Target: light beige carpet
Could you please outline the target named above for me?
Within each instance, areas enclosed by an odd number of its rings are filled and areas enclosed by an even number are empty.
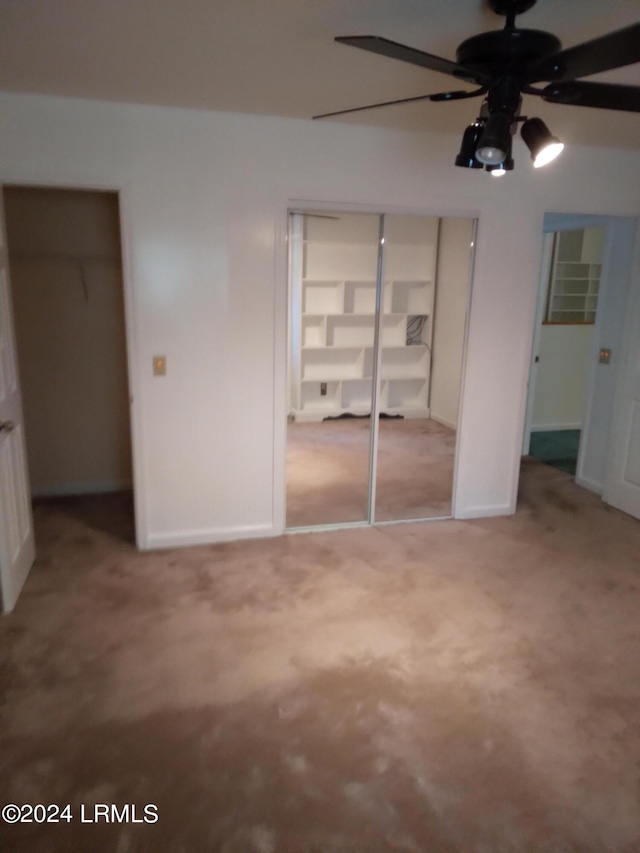
[[[361,521],[367,519],[370,419],[342,419],[316,423],[296,423],[288,425],[287,470],[287,527],[295,527]],[[456,432],[429,419],[381,419],[379,433],[378,473],[376,487],[376,521],[450,516]]]
[[[634,853],[640,850],[640,523],[604,506],[558,471],[531,462],[524,467],[521,507],[515,517],[469,522],[450,521],[319,533],[155,553],[136,553],[126,538],[131,534],[126,504],[48,503],[37,508],[38,559],[14,614],[1,620],[0,802],[72,804],[72,823],[9,825],[0,822],[0,849],[9,853],[445,853]],[[78,809],[96,804],[157,804],[157,824],[81,824]]]

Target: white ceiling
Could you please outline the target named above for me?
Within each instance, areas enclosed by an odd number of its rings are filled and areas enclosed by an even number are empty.
[[[453,60],[458,43],[476,33],[501,27],[504,21],[489,10],[483,0],[0,0],[0,23],[2,37],[0,76],[2,90],[83,97],[116,101],[274,115],[309,119],[312,114],[461,87],[451,77],[334,43],[335,35],[371,34],[383,36]],[[640,0],[538,0],[537,6],[518,19],[518,26],[552,31],[567,47],[640,20]],[[529,96],[522,113],[539,115],[566,141],[640,149],[640,115],[547,104]],[[480,100],[400,105],[333,120],[418,130],[460,132],[475,116]],[[640,64],[593,78],[640,85]]]

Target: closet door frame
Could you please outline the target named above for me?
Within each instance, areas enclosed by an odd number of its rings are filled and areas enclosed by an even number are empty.
[[[280,249],[275,258],[275,273],[276,279],[274,315],[275,348],[274,451],[273,535],[385,525],[437,520],[428,518],[375,521],[375,507],[380,398],[381,329],[383,320],[382,301],[384,282],[384,223],[386,215],[402,215],[422,217],[454,218],[474,220],[473,237],[469,259],[469,272],[464,341],[463,364],[458,421],[462,425],[462,416],[474,265],[480,212],[466,209],[416,208],[403,206],[360,204],[290,198],[282,204],[281,216],[276,228],[276,242]],[[380,224],[377,273],[374,354],[374,372],[372,384],[372,427],[370,431],[368,511],[366,520],[351,522],[340,522],[300,528],[286,528],[286,475],[287,425],[290,372],[291,304],[289,285],[290,261],[289,226],[291,214],[309,212],[378,215]],[[451,518],[455,518],[456,498],[459,475],[458,461],[462,435],[460,431],[456,437],[452,490]]]
[[[375,517],[377,474],[381,379],[382,345],[381,347],[383,317],[384,313],[383,306],[385,255],[385,214],[381,213],[379,217],[378,250],[376,280],[376,294],[374,320],[373,364],[371,412],[370,434],[369,481],[367,524],[373,525]]]

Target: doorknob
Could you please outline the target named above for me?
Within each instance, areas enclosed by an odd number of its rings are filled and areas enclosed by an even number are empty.
[[[0,431],[12,432],[15,427],[15,424],[11,421],[0,421]]]

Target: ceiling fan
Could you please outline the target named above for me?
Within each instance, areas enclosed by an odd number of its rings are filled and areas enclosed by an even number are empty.
[[[558,38],[546,31],[516,28],[515,17],[533,7],[538,0],[487,0],[491,10],[507,19],[503,30],[485,32],[465,40],[457,49],[455,62],[376,36],[338,36],[335,41],[452,76],[477,87],[470,90],[457,90],[389,101],[313,116],[319,119],[396,104],[426,100],[440,102],[484,96],[479,117],[465,130],[460,151],[455,162],[457,166],[478,169],[485,168],[496,177],[513,169],[512,138],[518,123],[522,123],[521,133],[537,168],[556,158],[564,146],[549,130],[541,119],[521,116],[522,95],[535,95],[548,102],[623,111],[640,112],[640,87],[634,86],[583,81],[579,78],[640,62],[640,22],[564,50]]]

